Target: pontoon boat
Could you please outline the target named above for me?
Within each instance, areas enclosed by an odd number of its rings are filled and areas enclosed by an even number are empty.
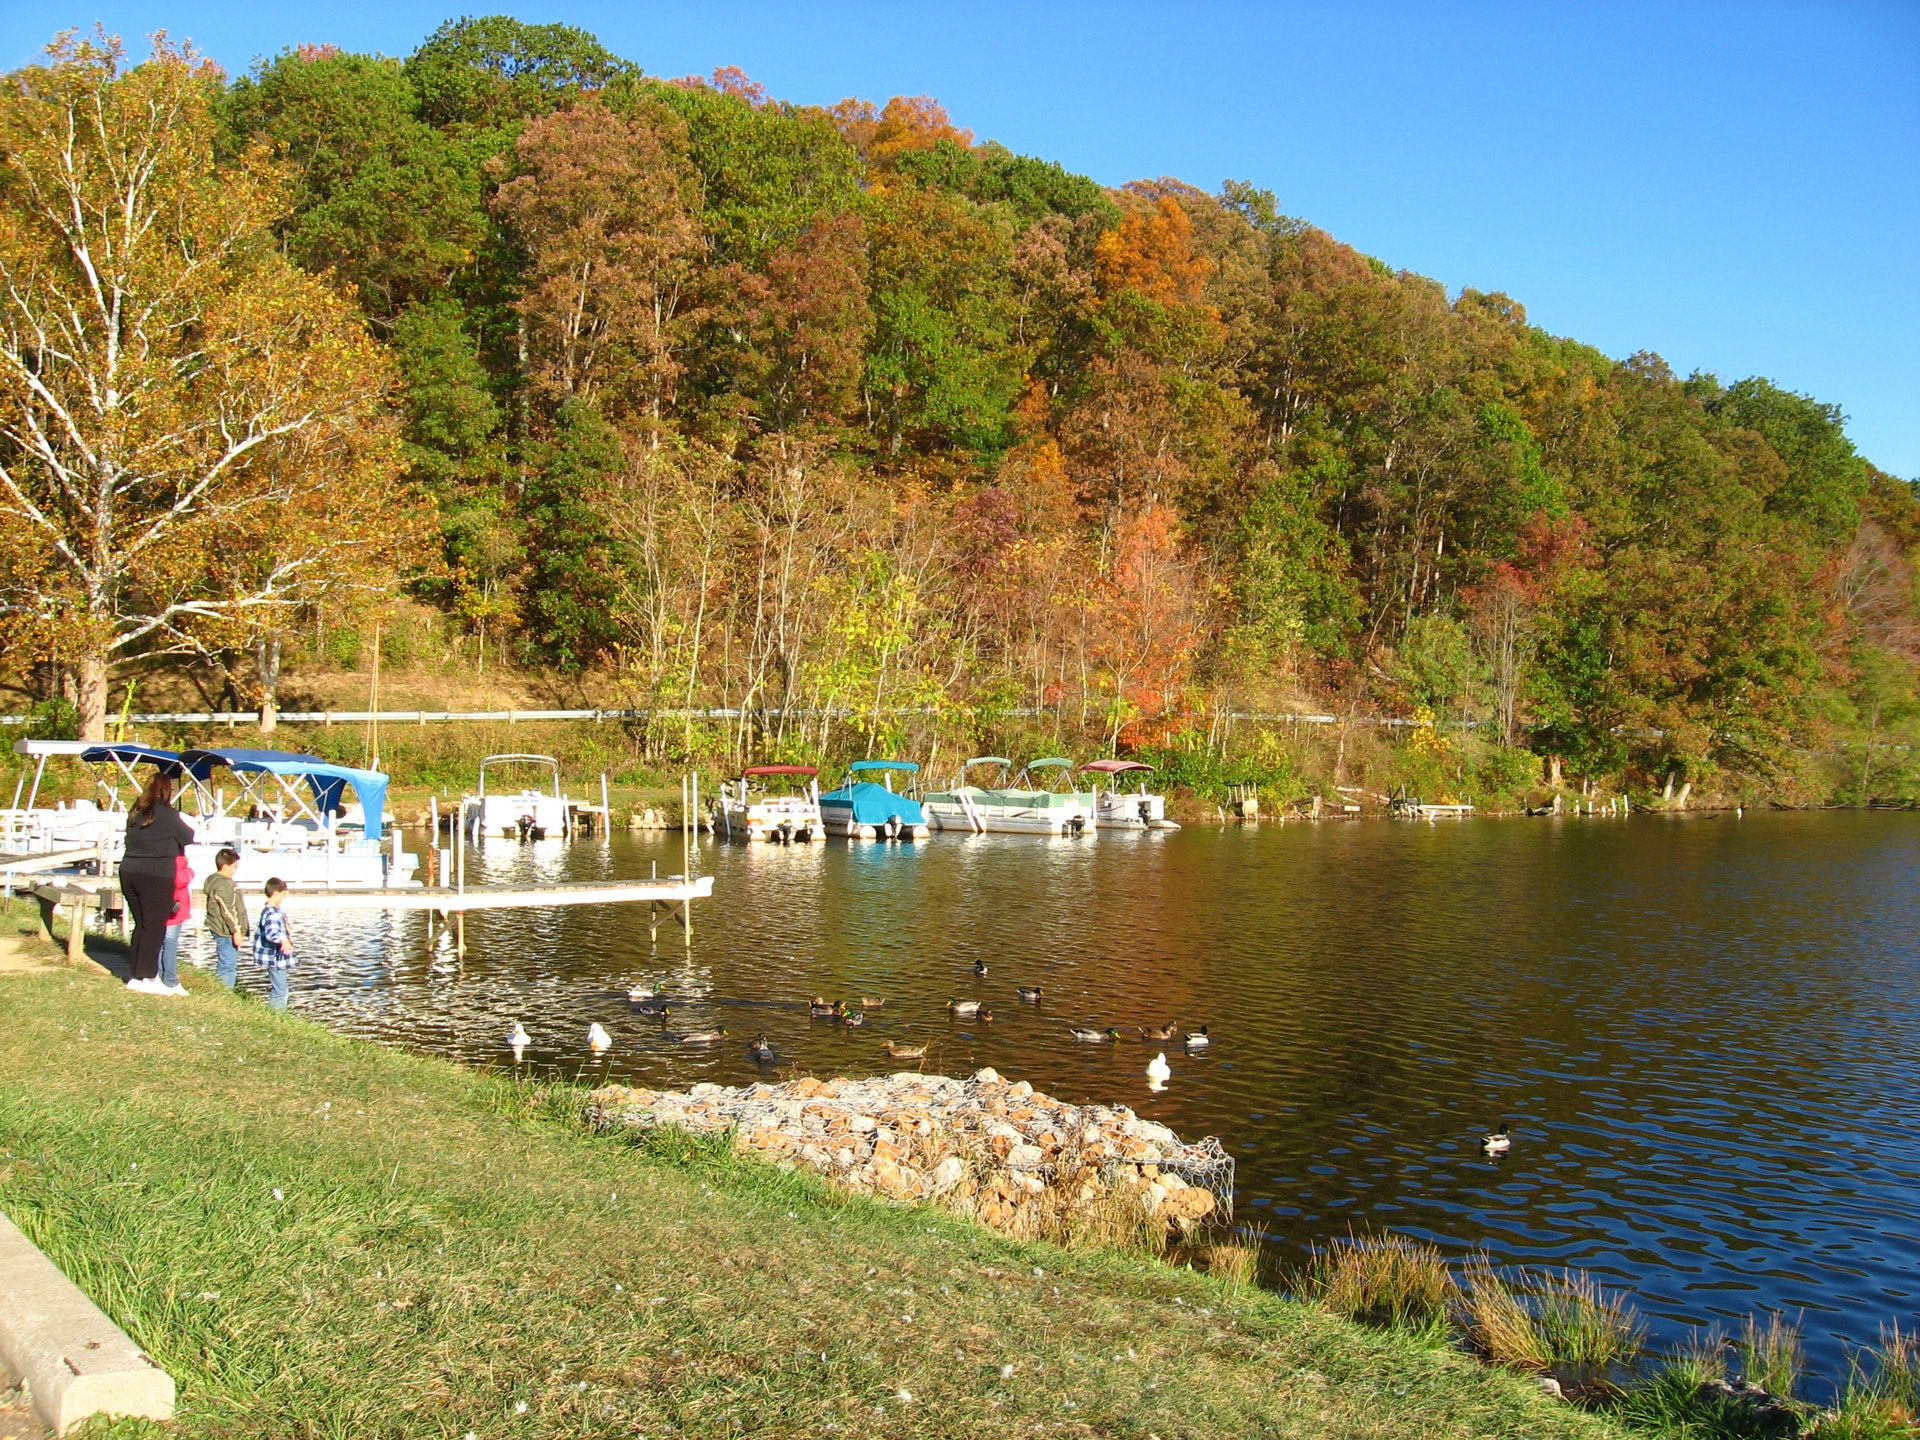
[[[761,765],[745,767],[737,779],[722,784],[721,793],[712,802],[711,812],[715,834],[747,841],[793,842],[825,837],[814,767],[798,765]],[[805,782],[797,793],[773,793],[765,782],[782,778],[799,778]]]
[[[484,757],[479,766],[478,797],[469,813],[476,833],[482,837],[506,837],[527,840],[558,839],[568,835],[571,803],[561,790],[559,763],[554,757],[531,754],[501,754]],[[531,786],[512,792],[488,791],[488,769],[506,766],[537,766],[549,772],[550,786],[547,792]]]
[[[1180,825],[1165,817],[1165,796],[1147,792],[1147,777],[1155,773],[1155,766],[1132,760],[1109,759],[1089,762],[1081,767],[1082,775],[1094,777],[1095,811],[1097,828],[1132,830],[1178,830]],[[1121,789],[1123,775],[1137,780],[1136,788],[1131,792]],[[1103,779],[1109,788],[1100,788]]]
[[[1044,788],[1042,781],[1063,778],[1073,762],[1056,756],[1034,760],[1008,785],[1012,762],[1004,757],[986,756],[966,760],[952,789],[923,796],[922,805],[930,825],[941,830],[1057,835],[1081,833],[1093,828],[1093,793]],[[985,788],[964,783],[968,772],[978,766],[998,766],[997,786]]]
[[[919,770],[914,762],[883,760],[864,760],[851,763],[842,786],[819,796],[819,809],[827,834],[856,839],[897,840],[925,839],[930,832],[920,802],[892,790],[891,774],[897,771],[911,776]],[[856,778],[868,774],[881,774],[885,784]]]

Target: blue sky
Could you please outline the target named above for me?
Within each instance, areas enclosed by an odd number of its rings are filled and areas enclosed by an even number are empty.
[[[1400,268],[1517,297],[1536,323],[1619,356],[1654,349],[1680,373],[1760,374],[1843,407],[1860,450],[1894,474],[1920,478],[1920,2],[1908,0],[1807,0],[1803,3],[1371,3],[1160,5],[655,4],[541,0],[505,7],[524,20],[579,24],[652,74],[681,75],[737,63],[779,97],[803,102],[932,93],[973,132],[1109,182],[1170,174],[1211,189],[1230,176],[1274,189],[1285,208]],[[403,55],[457,7],[449,0],[351,0],[308,9],[217,0],[94,0],[85,10],[14,0],[0,14],[0,59],[24,64],[58,28],[100,20],[131,39],[163,26],[234,68],[303,40]]]

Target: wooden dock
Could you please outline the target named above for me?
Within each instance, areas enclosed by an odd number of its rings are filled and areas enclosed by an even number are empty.
[[[286,903],[290,910],[431,910],[445,915],[477,910],[631,903],[678,905],[711,896],[715,877],[666,877],[660,879],[562,882],[546,885],[471,885],[461,888],[438,886],[322,890],[298,889],[288,891]]]
[[[89,845],[38,853],[0,852],[0,871],[9,874],[31,874],[64,869],[84,863],[95,863],[100,859],[101,847]]]
[[[649,933],[655,935],[664,918],[678,923],[687,942],[691,943],[692,900],[710,898],[715,880],[713,876],[671,876],[644,880],[574,881],[532,886],[500,885],[435,886],[324,890],[288,890],[284,903],[289,910],[320,912],[391,910],[428,912],[430,934],[435,914],[448,923],[461,954],[465,952],[464,916],[471,911],[636,903],[647,904]]]
[[[692,900],[710,898],[714,884],[713,876],[673,876],[643,880],[579,881],[530,886],[504,885],[405,887],[350,889],[289,889],[283,902],[288,909],[306,912],[372,911],[424,911],[447,921],[463,954],[465,949],[464,916],[470,911],[635,903],[647,903],[649,932],[655,934],[663,920],[676,921],[690,945]],[[39,902],[42,934],[50,941],[55,910],[65,908],[69,918],[68,956],[76,961],[83,956],[84,915],[91,910],[125,923],[125,909],[115,877],[68,874],[51,876],[21,888]],[[192,924],[202,924],[197,907]]]

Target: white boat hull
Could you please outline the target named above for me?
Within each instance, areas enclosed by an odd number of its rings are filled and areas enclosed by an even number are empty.
[[[403,851],[397,855],[377,842],[358,841],[345,847],[317,846],[301,850],[263,850],[242,846],[234,879],[244,890],[260,889],[269,878],[278,878],[297,890],[364,889],[419,886],[418,857]],[[195,843],[187,848],[194,896],[200,896],[205,879],[214,873],[220,845]]]
[[[976,802],[969,806],[954,800],[928,798],[921,801],[930,826],[943,831],[1052,835],[1077,834],[1092,828],[1086,809],[1081,806],[1018,807]]]
[[[517,838],[523,834],[523,825],[532,838],[560,838],[567,833],[568,801],[564,798],[532,792],[517,794],[491,794],[478,797],[475,824],[478,834],[485,837]]]
[[[747,803],[729,797],[715,802],[712,813],[715,832],[724,837],[743,841],[780,843],[809,842],[826,834],[820,809],[810,798],[784,797],[757,799]]]
[[[1100,792],[1096,808],[1096,826],[1101,829],[1130,830],[1176,830],[1180,828],[1178,822],[1170,820],[1165,816],[1165,796],[1140,792],[1128,793]]]
[[[830,836],[859,840],[922,840],[928,838],[930,832],[927,824],[912,825],[897,819],[890,827],[855,823],[852,806],[831,804],[823,801],[819,809],[825,833]]]
[[[109,860],[117,857],[124,840],[127,818],[125,812],[101,811],[85,801],[70,807],[64,806],[0,811],[0,849],[14,854],[40,854],[77,847],[99,845],[106,847]]]

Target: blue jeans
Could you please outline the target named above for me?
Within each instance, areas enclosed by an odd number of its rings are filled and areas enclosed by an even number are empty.
[[[286,966],[274,965],[268,967],[270,989],[268,1001],[270,1008],[283,1011],[287,1008],[289,997],[289,971]]]
[[[240,954],[236,940],[233,936],[216,935],[214,939],[216,952],[216,975],[220,982],[230,989],[236,986]]]
[[[166,927],[159,963],[159,978],[162,984],[171,987],[178,986],[178,954],[183,924],[173,924]]]

